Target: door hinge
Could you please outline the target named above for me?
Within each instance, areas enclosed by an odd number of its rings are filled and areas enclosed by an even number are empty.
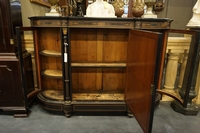
[[[155,86],[154,84],[151,84],[151,88],[150,93],[152,96],[154,94]]]

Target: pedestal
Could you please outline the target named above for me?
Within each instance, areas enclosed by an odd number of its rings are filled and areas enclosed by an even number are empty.
[[[186,107],[188,108],[184,108],[178,101],[175,100],[171,102],[171,106],[173,109],[175,111],[185,115],[197,115],[199,111],[199,109],[195,104],[191,104]]]
[[[175,86],[176,75],[177,77],[178,62],[180,54],[181,53],[171,53],[171,50],[169,50],[168,55],[169,53],[168,60],[168,61],[166,69],[165,82],[164,87],[163,91],[164,90],[171,93],[176,94],[174,88],[175,88],[174,84]],[[171,101],[174,99],[166,95],[163,95],[162,100],[163,101]]]
[[[195,89],[197,76],[198,68],[199,64],[199,60],[200,56],[199,57],[200,46],[200,42],[199,37],[200,39],[200,33],[198,32],[192,34],[194,35],[193,39],[196,38],[194,42],[192,39],[192,44],[191,42],[189,52],[188,54],[188,58],[184,75],[183,83],[180,89],[179,88],[179,93],[181,97],[183,100],[183,104],[178,103],[177,101],[173,101],[171,104],[171,107],[176,111],[185,115],[197,115],[198,111],[199,113],[199,109],[197,106],[193,101],[193,99],[197,96],[196,93]],[[194,31],[199,31],[199,29],[194,28],[190,28],[191,32]]]

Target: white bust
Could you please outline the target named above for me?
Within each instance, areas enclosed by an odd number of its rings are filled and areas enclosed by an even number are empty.
[[[88,6],[86,10],[86,17],[116,17],[115,14],[114,7],[110,4],[109,3],[102,0],[96,0],[95,2],[89,5]]]
[[[186,25],[189,27],[197,27],[195,26],[200,27],[200,0],[197,0],[197,1],[194,7],[193,8],[193,15],[188,24]]]

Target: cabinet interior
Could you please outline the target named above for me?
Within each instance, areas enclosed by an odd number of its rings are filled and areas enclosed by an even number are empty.
[[[72,93],[73,100],[123,100],[125,85],[126,60],[126,54],[128,38],[128,30],[116,29],[77,29],[75,28],[70,30],[71,60],[72,72],[71,70],[73,92]]]
[[[71,28],[69,32],[70,32],[69,38],[70,52],[68,55],[70,55],[71,67],[71,78],[72,96],[72,100],[124,100],[125,79],[126,67],[126,54],[128,39],[128,29],[105,29],[93,28],[89,29],[81,28]],[[43,94],[47,97],[51,99],[58,100],[63,100],[63,95],[62,70],[61,45],[60,41],[61,41],[59,34],[60,30],[59,28],[43,28],[39,33],[40,42],[39,44],[40,52],[41,74]]]

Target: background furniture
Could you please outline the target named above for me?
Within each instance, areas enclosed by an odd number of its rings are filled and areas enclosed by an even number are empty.
[[[34,88],[31,57],[29,53],[23,48],[22,49],[21,43],[17,43],[16,40],[16,33],[14,29],[16,26],[20,26],[22,25],[21,20],[21,10],[20,3],[16,1],[12,2],[8,0],[0,0],[0,56],[0,109],[4,111],[13,111],[15,117],[19,117],[28,116],[29,112],[29,106],[32,99]]]
[[[180,97],[183,99],[183,103],[182,105],[178,102],[175,100],[176,101],[172,101],[171,106],[174,110],[185,115],[197,115],[199,111],[199,108],[192,100],[197,96],[195,86],[196,88],[196,83],[197,79],[198,71],[200,56],[200,35],[199,28],[190,28],[190,31],[185,32],[183,33],[188,34],[192,36],[192,39],[189,50],[187,62],[185,68],[184,76],[182,85],[180,89],[179,90]]]

